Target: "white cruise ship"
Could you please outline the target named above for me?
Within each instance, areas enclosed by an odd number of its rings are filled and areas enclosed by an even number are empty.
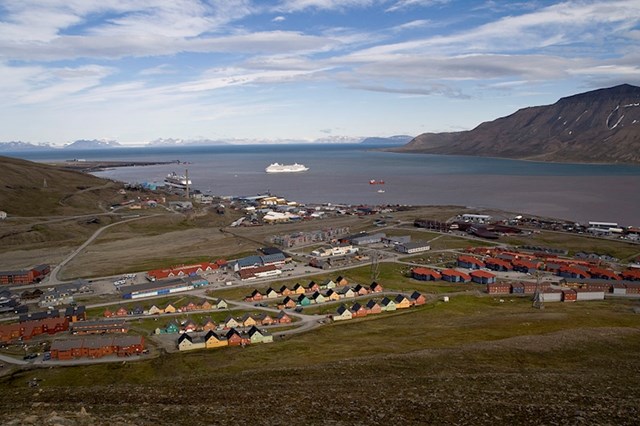
[[[187,177],[183,175],[179,175],[173,172],[166,176],[164,180],[165,184],[171,187],[182,189],[186,189],[187,185],[191,186],[191,180],[187,178]]]
[[[284,173],[301,172],[309,170],[309,168],[301,164],[296,163],[288,165],[276,163],[270,165],[264,170],[268,173]]]

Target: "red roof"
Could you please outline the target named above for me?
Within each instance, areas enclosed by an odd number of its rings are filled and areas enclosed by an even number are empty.
[[[441,278],[441,274],[439,272],[429,268],[419,267],[417,267],[412,269],[412,273],[418,275],[430,275],[437,279]]]
[[[497,276],[496,275],[487,271],[482,270],[479,270],[470,272],[471,277],[491,278],[495,278]]]
[[[493,264],[502,266],[506,268],[507,269],[512,269],[512,265],[510,261],[494,258],[488,258],[486,259],[485,260],[485,264]]]
[[[479,259],[472,256],[462,255],[460,255],[457,260],[461,262],[480,265],[480,266],[484,266],[484,262]]]
[[[640,279],[640,269],[629,269],[624,271],[620,274],[626,279]]]
[[[607,269],[595,267],[591,267],[588,272],[592,275],[596,275],[600,277],[607,277],[611,279],[620,280],[620,278],[614,271]]]
[[[560,272],[568,272],[573,274],[580,275],[584,276],[586,278],[590,278],[590,274],[588,272],[573,266],[563,266],[560,268]]]
[[[456,269],[445,269],[447,270],[442,270],[441,273],[442,275],[453,276],[458,276],[466,280],[470,280],[471,276],[463,272],[455,270]]]
[[[195,274],[199,271],[214,270],[219,268],[218,264],[206,262],[203,262],[199,264],[174,266],[166,269],[159,269],[150,271],[146,274],[157,279],[161,279],[173,276],[182,276]]]
[[[515,259],[511,262],[513,266],[523,266],[529,268],[537,268],[539,264],[539,262],[535,262],[530,260],[522,259]]]

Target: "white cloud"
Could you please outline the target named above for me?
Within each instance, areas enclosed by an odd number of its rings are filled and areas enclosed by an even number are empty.
[[[449,3],[452,0],[398,0],[391,6],[386,9],[387,12],[393,12],[397,11],[411,8],[416,7],[431,7],[437,5],[441,5]]]
[[[280,15],[275,17],[272,19],[272,22],[283,22],[287,19],[284,16]]]

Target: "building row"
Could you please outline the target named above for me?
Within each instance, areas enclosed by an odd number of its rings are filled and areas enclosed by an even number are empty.
[[[316,291],[309,295],[305,293],[288,295],[277,305],[279,309],[302,307],[314,304],[318,304],[350,298],[354,298],[358,296],[362,296],[373,293],[381,293],[385,289],[379,284],[375,282],[368,287],[358,284],[354,286],[345,286],[335,289],[330,289],[325,292]]]
[[[404,309],[425,304],[426,300],[425,296],[416,291],[414,291],[409,298],[402,294],[398,294],[395,298],[384,297],[379,304],[376,300],[369,300],[365,305],[358,302],[354,303],[350,308],[343,304],[339,306],[335,313],[330,316],[333,321],[341,321],[387,312],[394,311],[398,309]]]
[[[192,335],[187,333],[181,334],[177,341],[177,346],[180,351],[184,351],[202,349],[212,349],[230,346],[244,346],[252,344],[265,343],[269,343],[273,342],[273,336],[265,331],[253,325],[247,332],[239,331],[233,328],[229,330],[224,334],[219,334],[214,331],[209,331],[203,335]]]
[[[468,273],[453,269],[446,269],[438,270],[430,268],[420,267],[411,268],[411,274],[412,278],[423,281],[432,281],[441,280],[449,282],[458,283],[472,282],[480,284],[490,284],[496,282],[496,275],[485,270],[474,270]]]
[[[288,324],[292,322],[291,317],[282,310],[278,315],[272,316],[266,313],[254,314],[246,314],[239,318],[234,318],[233,316],[229,316],[223,321],[218,324],[210,318],[205,319],[199,324],[192,320],[188,319],[180,323],[173,321],[169,322],[166,326],[155,330],[155,334],[162,334],[185,333],[215,331],[226,330],[234,328],[258,326],[268,326],[278,324]]]
[[[221,259],[214,262],[204,262],[196,264],[173,266],[169,268],[152,270],[147,272],[148,279],[153,280],[157,280],[169,278],[179,277],[200,275],[212,272],[227,264],[226,260]]]
[[[276,236],[271,239],[273,243],[286,248],[290,248],[303,245],[320,242],[328,242],[335,241],[340,237],[348,234],[350,230],[349,227],[339,227],[335,228],[330,228],[307,232],[298,232],[290,234]]]
[[[141,354],[145,351],[144,336],[124,335],[120,336],[95,336],[78,339],[56,340],[50,346],[51,359],[68,360],[80,358],[100,358],[111,355],[116,355],[119,357],[124,357]]]
[[[222,299],[212,302],[206,299],[204,299],[198,302],[190,302],[181,306],[174,303],[168,303],[165,307],[160,307],[154,304],[147,308],[140,305],[130,308],[121,306],[116,309],[105,309],[103,316],[107,318],[116,317],[151,315],[178,313],[204,310],[223,309],[227,309],[228,305],[226,301]]]
[[[50,265],[41,264],[29,269],[17,270],[10,270],[0,271],[0,285],[25,285],[39,283],[46,275],[50,273]]]
[[[162,295],[167,295],[191,290],[208,285],[209,281],[198,275],[195,276],[181,277],[163,280],[159,280],[151,282],[140,284],[119,287],[124,299],[134,299]]]
[[[275,299],[282,296],[288,296],[309,293],[313,293],[321,290],[334,289],[340,287],[348,286],[348,280],[341,276],[340,276],[335,280],[328,279],[319,284],[318,282],[312,281],[306,286],[297,283],[290,288],[285,285],[281,286],[279,290],[276,290],[270,287],[263,293],[259,289],[254,289],[252,293],[244,298],[244,302],[250,302],[261,301],[267,299]],[[378,284],[374,283],[375,285],[377,289]]]

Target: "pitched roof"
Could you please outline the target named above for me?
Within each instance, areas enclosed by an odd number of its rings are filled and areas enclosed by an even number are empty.
[[[487,278],[489,278],[488,279],[497,277],[496,276],[496,275],[487,271],[481,270],[475,270],[477,271],[473,271],[468,274],[474,277]]]

